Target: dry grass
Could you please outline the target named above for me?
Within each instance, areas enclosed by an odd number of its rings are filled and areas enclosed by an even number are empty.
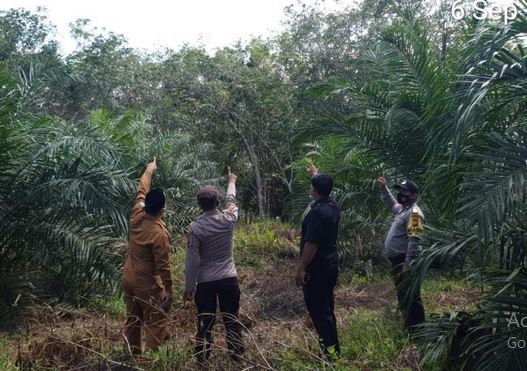
[[[479,296],[478,292],[474,291],[469,288],[466,288],[459,291],[451,292],[429,292],[426,294],[429,301],[434,303],[436,307],[441,308],[448,308],[451,310],[462,310],[475,305],[478,301]]]
[[[245,268],[240,270],[240,283],[242,292],[240,321],[245,328],[247,351],[243,365],[265,369],[274,369],[270,360],[276,361],[277,355],[289,349],[301,358],[318,360],[318,355],[312,346],[316,341],[311,322],[306,314],[301,290],[293,285],[293,274],[297,263],[293,260],[286,260],[279,264],[275,262],[261,269]],[[146,358],[123,361],[119,350],[123,345],[122,328],[125,318],[121,315],[113,316],[65,307],[46,307],[39,308],[37,316],[27,323],[26,329],[12,347],[20,366],[27,368],[96,369],[118,369],[129,366],[148,369],[153,361]],[[196,311],[192,303],[176,308],[171,312],[169,326],[171,336],[166,342],[168,349],[191,349],[195,330]],[[349,308],[359,307],[380,308],[389,301],[374,301],[374,297],[390,290],[379,284],[369,291],[365,288],[344,287],[337,290],[336,300],[338,308],[337,313],[339,325],[344,324]],[[229,369],[240,365],[231,365],[229,359],[220,355],[226,353],[223,327],[219,319],[216,326],[214,368]],[[185,368],[191,369],[196,367],[191,356],[186,358]]]
[[[175,305],[170,315],[169,327],[171,336],[166,342],[160,355],[147,355],[133,360],[123,352],[124,339],[122,333],[124,314],[111,315],[65,307],[41,307],[34,318],[15,336],[10,337],[10,352],[21,368],[75,370],[172,369],[199,370],[191,354],[196,324],[196,312],[193,304]],[[223,326],[219,315],[215,329],[215,350],[207,369],[222,370],[259,369],[312,369],[314,364],[322,365],[316,346],[316,338],[310,319],[306,314],[301,290],[293,285],[293,277],[296,267],[295,259],[285,259],[280,261],[272,260],[265,267],[238,267],[242,295],[241,302],[240,321],[245,328],[244,335],[247,351],[241,363],[233,363],[227,355]],[[354,326],[354,321],[361,320],[357,314],[367,310],[373,313],[392,313],[396,300],[393,285],[390,280],[338,287],[336,291],[336,315],[339,328]],[[419,354],[411,344],[403,345],[399,354],[390,367],[395,370],[410,369],[418,370]],[[474,297],[473,293],[452,290],[452,292],[433,292],[427,293],[431,300],[439,301],[447,306],[465,305]],[[348,369],[370,370],[370,366],[359,360],[348,359],[341,362]]]
[[[242,292],[241,307],[254,318],[269,320],[293,318],[304,313],[304,305],[302,291],[294,285],[294,274],[296,271],[296,262],[293,260],[285,260],[280,263],[273,263],[266,266],[262,269],[246,268],[241,272],[239,278]]]
[[[394,285],[390,282],[377,282],[366,285],[344,287],[337,289],[335,297],[336,306],[348,309],[355,308],[361,308],[373,310],[377,310],[392,306],[393,306],[396,300]]]

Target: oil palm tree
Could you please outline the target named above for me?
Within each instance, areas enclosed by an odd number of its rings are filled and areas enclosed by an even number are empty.
[[[2,91],[0,127],[3,147],[0,156],[2,167],[0,182],[3,190],[0,200],[0,266],[2,277],[0,309],[0,322],[4,325],[10,324],[23,310],[33,296],[54,297],[75,302],[82,301],[92,293],[114,288],[120,256],[112,245],[116,238],[127,224],[122,201],[133,193],[133,184],[130,180],[128,171],[120,165],[120,152],[88,128],[80,128],[58,120],[33,117],[16,103],[24,98],[19,90]],[[5,87],[14,85],[8,81]]]
[[[155,182],[165,187],[169,195],[168,220],[171,230],[181,233],[187,226],[195,213],[189,203],[194,204],[194,196],[199,184],[214,182],[216,166],[213,162],[200,160],[199,154],[207,152],[206,144],[192,144],[189,137],[177,132],[167,133],[156,131],[148,123],[148,115],[132,112],[117,117],[104,110],[94,110],[85,120],[74,123],[51,117],[39,117],[27,103],[33,101],[39,92],[39,69],[31,69],[32,73],[21,75],[21,83],[15,83],[5,74],[0,74],[0,129],[2,150],[0,154],[0,184],[3,190],[0,196],[0,271],[2,278],[0,285],[0,323],[5,326],[15,323],[35,299],[50,299],[78,304],[86,302],[95,294],[114,293],[118,287],[123,252],[117,247],[128,235],[128,218],[135,189],[134,180],[141,175],[147,159],[157,156],[160,160]]]
[[[513,336],[525,340],[525,328],[510,328],[509,319],[514,314],[519,318],[526,316],[525,266],[526,226],[527,132],[526,121],[527,65],[523,46],[527,29],[526,2],[518,1],[518,18],[507,26],[501,25],[467,23],[463,34],[453,42],[442,59],[427,33],[411,15],[403,13],[400,18],[380,34],[378,43],[355,61],[355,74],[345,81],[329,81],[323,88],[333,99],[340,96],[343,108],[338,115],[324,115],[316,120],[306,132],[313,136],[327,134],[344,138],[343,152],[363,151],[370,154],[391,178],[412,177],[425,185],[423,199],[429,226],[426,243],[428,247],[413,265],[409,288],[416,288],[434,265],[456,266],[476,280],[482,288],[478,311],[430,319],[422,328],[419,337],[424,341],[427,357],[438,358],[447,353],[458,360],[448,367],[471,369],[526,369],[527,363],[526,353],[509,347],[507,341]]]

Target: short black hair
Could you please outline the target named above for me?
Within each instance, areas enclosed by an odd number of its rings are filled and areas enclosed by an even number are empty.
[[[313,187],[322,197],[326,197],[329,196],[332,190],[333,186],[333,180],[331,176],[326,174],[320,174],[313,176],[311,179],[311,183]]]
[[[207,211],[214,210],[219,204],[219,193],[216,187],[208,185],[209,186],[202,187],[199,191],[197,195],[197,201],[200,207],[203,211]]]
[[[163,188],[155,188],[150,191],[146,194],[145,201],[145,207],[144,209],[147,214],[155,216],[165,207],[166,198],[164,192]]]

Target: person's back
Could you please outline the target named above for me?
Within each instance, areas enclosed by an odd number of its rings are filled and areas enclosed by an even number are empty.
[[[300,257],[295,279],[296,285],[303,288],[305,304],[320,339],[321,349],[326,356],[340,353],[340,349],[334,311],[334,290],[337,282],[338,272],[337,240],[339,224],[341,216],[340,206],[330,196],[333,185],[332,177],[326,174],[318,174],[318,169],[312,164],[308,169],[308,173],[311,177],[311,186],[310,191],[311,197],[315,200],[302,223]]]
[[[310,211],[303,220],[302,225],[301,248],[303,248],[307,236],[316,236],[318,248],[316,253],[310,264],[306,267],[306,271],[310,271],[318,267],[324,270],[330,264],[338,264],[337,243],[338,233],[341,211],[340,206],[333,198],[327,197],[316,201],[312,206]]]
[[[125,260],[123,279],[125,283],[146,287],[155,284],[164,289],[163,279],[160,276],[158,271],[159,267],[165,267],[169,270],[169,261],[162,261],[163,259],[156,255],[156,246],[169,246],[169,235],[165,225],[159,218],[155,218],[143,212],[139,217],[131,223],[129,245],[127,254]]]
[[[229,171],[226,201],[228,207],[221,213],[217,208],[219,204],[217,191],[215,187],[209,186],[203,188],[198,192],[197,199],[199,205],[203,211],[202,215],[193,222],[189,229],[189,241],[187,249],[185,268],[185,287],[184,300],[190,300],[194,298],[198,314],[198,330],[196,336],[196,346],[195,350],[199,363],[211,356],[213,340],[212,330],[215,320],[215,315],[218,302],[227,334],[227,344],[233,358],[237,359],[244,351],[241,329],[238,319],[240,293],[233,256],[233,248],[232,241],[235,224],[238,218],[238,209],[234,203],[236,191],[235,184],[236,176]]]
[[[221,212],[217,209],[205,212],[195,221],[191,224],[190,229],[193,237],[199,240],[199,262],[198,267],[197,282],[204,282],[237,276],[236,270],[233,257],[233,246],[232,242],[235,224],[237,220],[237,216],[232,212],[225,211]]]
[[[129,241],[122,279],[127,316],[124,332],[126,340],[126,349],[133,353],[139,354],[142,350],[142,326],[146,328],[146,345],[148,349],[155,350],[165,339],[167,328],[166,324],[167,320],[164,312],[168,312],[172,299],[172,283],[169,254],[170,249],[169,236],[161,217],[164,213],[165,197],[162,189],[151,190],[151,177],[156,168],[156,162],[155,157],[153,162],[149,164],[140,181],[131,216]]]

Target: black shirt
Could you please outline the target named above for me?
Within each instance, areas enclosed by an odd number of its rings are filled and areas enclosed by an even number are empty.
[[[317,244],[318,248],[316,253],[310,264],[306,267],[306,271],[311,271],[320,268],[326,268],[330,265],[338,264],[337,247],[338,226],[340,221],[341,213],[340,207],[333,198],[326,197],[318,200],[312,205],[311,209],[304,219],[302,223],[300,254],[302,254],[305,243],[309,241]]]

